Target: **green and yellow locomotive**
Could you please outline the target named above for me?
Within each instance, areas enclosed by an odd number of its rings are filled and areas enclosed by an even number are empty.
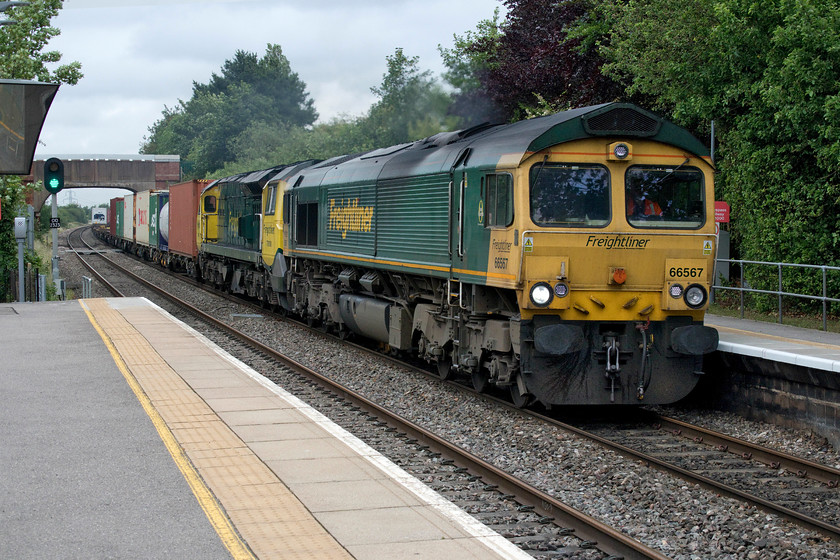
[[[684,129],[630,104],[610,103],[506,125],[478,127],[360,154],[277,169],[261,190],[262,216],[238,221],[239,232],[260,232],[261,257],[236,278],[233,286],[241,286],[245,272],[254,275],[252,294],[341,333],[354,333],[378,341],[393,351],[412,353],[432,363],[443,378],[463,373],[481,391],[492,385],[509,388],[515,404],[523,406],[535,400],[547,405],[671,403],[690,393],[702,371],[702,356],[717,348],[717,331],[702,325],[714,266],[713,171],[707,148]]]

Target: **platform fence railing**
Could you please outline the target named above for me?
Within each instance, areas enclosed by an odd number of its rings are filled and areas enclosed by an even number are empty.
[[[811,300],[821,302],[822,312],[822,329],[827,331],[828,303],[840,303],[840,298],[828,297],[828,273],[834,271],[840,271],[840,267],[817,265],[757,261],[733,259],[716,259],[716,275],[720,269],[721,263],[729,265],[734,264],[739,265],[740,271],[740,281],[738,286],[729,286],[719,285],[716,281],[712,288],[712,301],[715,301],[715,291],[731,291],[738,292],[740,317],[743,319],[745,315],[745,293],[775,295],[778,301],[777,318],[779,324],[783,323],[783,297],[791,297]],[[819,270],[821,275],[821,295],[784,291],[784,271],[789,269],[806,269]],[[746,271],[747,265],[753,265],[776,268],[777,290],[753,288],[748,285]]]

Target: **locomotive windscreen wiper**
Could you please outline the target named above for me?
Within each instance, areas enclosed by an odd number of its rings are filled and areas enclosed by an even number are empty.
[[[680,165],[675,168],[668,171],[662,176],[656,178],[651,181],[651,185],[659,185],[663,183],[669,177],[675,173],[681,168],[690,162],[690,158],[686,158]]]
[[[547,160],[549,156],[545,155],[543,160],[540,165],[540,167],[537,172],[532,183],[532,185],[536,185],[538,182],[539,177],[547,162]]]

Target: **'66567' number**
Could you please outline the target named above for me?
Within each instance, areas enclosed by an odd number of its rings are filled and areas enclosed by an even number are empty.
[[[696,278],[701,276],[703,272],[704,268],[700,267],[695,268],[693,267],[671,267],[669,270],[670,277],[687,278]]]

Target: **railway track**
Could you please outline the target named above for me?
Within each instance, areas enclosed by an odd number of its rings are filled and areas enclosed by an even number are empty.
[[[796,522],[836,540],[840,540],[837,517],[840,471],[783,454],[677,421],[660,417],[645,417],[632,424],[626,422],[601,424],[566,423],[541,415],[536,415],[541,419],[627,456],[724,495],[729,496]],[[518,502],[537,516],[533,523],[542,524],[550,517],[558,519],[561,508],[541,494],[533,494],[531,498],[518,497]],[[464,458],[455,462],[470,473],[488,480],[492,473],[482,474],[481,466],[466,466]],[[553,537],[524,536],[524,543],[528,544],[551,542]],[[512,526],[528,526],[514,517],[507,517],[508,521],[500,531],[503,535]],[[433,438],[419,433],[408,437],[417,440],[432,449]],[[465,509],[475,509],[489,500],[485,495]],[[573,524],[572,520],[564,518],[559,531],[564,532]],[[604,542],[602,537],[583,538],[584,549],[589,546],[589,541]],[[483,485],[507,488],[506,483],[499,484],[494,482]],[[488,517],[495,516],[495,512],[482,512]],[[512,415],[522,413],[511,408]],[[468,386],[458,390],[473,391]],[[580,535],[584,534],[580,529],[574,529]],[[436,449],[432,453],[446,453]],[[504,494],[515,494],[505,489]],[[372,410],[367,414],[379,414]]]
[[[829,467],[670,418],[652,414],[645,419],[632,423],[594,425],[585,422],[567,427],[622,454],[720,494],[734,498],[840,541],[840,470]]]

